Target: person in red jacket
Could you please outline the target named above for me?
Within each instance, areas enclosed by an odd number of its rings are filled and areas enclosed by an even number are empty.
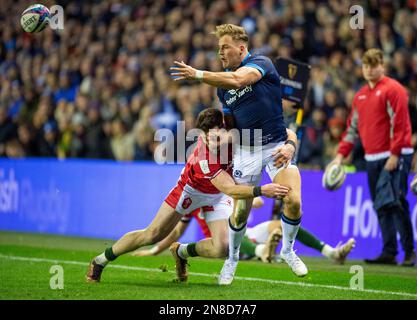
[[[399,232],[405,256],[402,266],[414,266],[416,258],[414,249],[413,234],[409,206],[406,197],[408,190],[407,180],[411,165],[413,149],[411,143],[411,124],[408,109],[408,94],[406,90],[400,83],[384,74],[382,50],[373,48],[365,52],[362,61],[362,72],[367,83],[355,95],[346,129],[339,144],[338,153],[332,163],[341,164],[343,158],[347,157],[352,150],[354,141],[359,136],[363,145],[367,164],[368,182],[372,200],[377,214],[383,240],[383,246],[382,253],[376,259],[365,259],[366,263],[396,264],[397,246],[397,231]],[[388,189],[392,190],[391,197],[387,197]]]

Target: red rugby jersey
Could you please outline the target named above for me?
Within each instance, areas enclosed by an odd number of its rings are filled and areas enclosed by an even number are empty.
[[[339,144],[338,153],[348,156],[352,149],[355,139],[359,134],[365,151],[365,158],[368,160],[376,160],[385,158],[392,154],[398,155],[403,154],[411,154],[413,151],[411,144],[411,125],[408,107],[408,94],[405,88],[398,82],[390,77],[384,76],[376,85],[372,90],[367,83],[355,95],[352,105],[352,109],[348,120],[346,129]]]
[[[199,137],[197,145],[193,153],[187,161],[186,165],[181,174],[178,184],[183,187],[187,184],[193,188],[207,194],[216,194],[221,192],[211,183],[211,180],[219,174],[223,170],[227,171],[231,176],[232,166],[232,146],[229,145],[224,148],[224,156],[221,151],[217,155],[210,152],[207,146],[203,141],[201,137]]]

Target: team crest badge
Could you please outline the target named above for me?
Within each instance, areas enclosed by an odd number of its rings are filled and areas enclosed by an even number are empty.
[[[288,67],[288,74],[291,79],[293,79],[295,76],[297,72],[297,66],[293,64],[289,64]]]
[[[184,199],[182,203],[182,208],[184,209],[188,209],[192,203],[192,202],[191,198],[187,197],[185,198]]]
[[[241,178],[243,174],[240,170],[234,170],[233,175],[233,176],[237,178]]]

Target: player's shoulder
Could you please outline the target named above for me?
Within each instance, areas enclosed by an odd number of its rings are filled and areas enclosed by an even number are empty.
[[[249,65],[252,63],[256,64],[260,64],[263,66],[273,67],[273,63],[272,60],[268,57],[264,55],[260,54],[254,54],[250,56],[247,58],[245,65]]]
[[[396,79],[386,76],[385,76],[383,80],[383,84],[386,90],[388,91],[392,90],[393,92],[397,92],[399,91],[404,93],[406,90],[404,86],[398,81]]]
[[[243,66],[249,67],[253,67],[257,69],[261,72],[263,76],[272,72],[276,72],[276,70],[273,63],[270,58],[261,54],[255,54],[248,57],[243,64]]]

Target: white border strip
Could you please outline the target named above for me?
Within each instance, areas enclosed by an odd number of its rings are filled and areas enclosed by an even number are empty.
[[[249,277],[242,277],[236,276],[235,279],[239,280],[261,282],[272,284],[279,284],[306,287],[322,288],[346,291],[371,293],[378,294],[383,294],[417,298],[417,293],[400,292],[368,289],[357,290],[346,287],[331,285],[327,285],[299,282],[284,281]],[[18,261],[41,262],[45,262],[59,264],[59,263],[77,265],[87,267],[89,263],[77,261],[48,259],[17,256],[12,256],[0,254],[0,258]],[[156,269],[130,266],[113,264],[109,264],[107,267],[119,269],[152,272],[161,272],[161,269]],[[212,274],[189,272],[189,275],[214,278]],[[174,271],[167,271],[170,273],[174,273]]]

